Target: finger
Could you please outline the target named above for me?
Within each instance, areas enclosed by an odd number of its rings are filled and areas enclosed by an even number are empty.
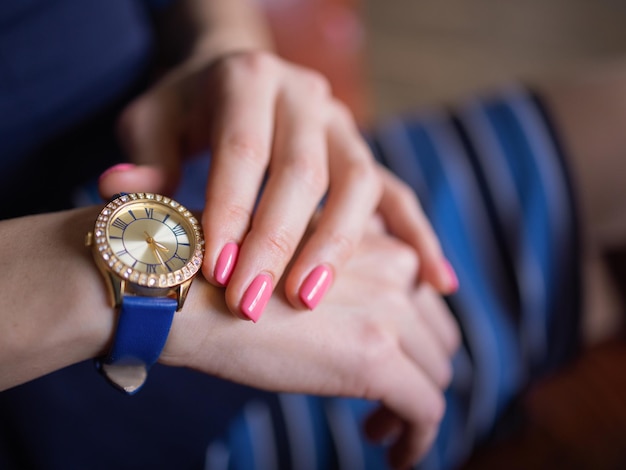
[[[381,188],[371,153],[354,125],[353,121],[343,106],[335,106],[328,130],[329,156],[329,190],[316,227],[292,266],[286,281],[286,295],[294,307],[303,305],[312,310],[320,302],[323,294],[330,286],[332,276],[351,256],[366,230],[379,200]],[[320,276],[328,274],[325,280]],[[322,289],[315,291],[321,285]]]
[[[161,193],[162,189],[167,186],[167,177],[162,167],[144,165],[140,166],[126,163],[116,165],[104,171],[98,181],[98,190],[101,197],[105,200],[109,200],[116,194],[123,192],[138,192]]]
[[[459,326],[444,300],[428,284],[416,289],[413,299],[421,315],[422,320],[427,324],[429,329],[448,356],[452,356],[459,348],[461,340],[461,335]]]
[[[118,120],[117,127],[120,142],[130,161],[137,165],[151,167],[157,175],[156,179],[149,181],[150,173],[139,172],[128,179],[114,182],[128,183],[134,186],[126,188],[119,188],[123,192],[139,192],[148,188],[153,192],[170,195],[174,192],[180,177],[181,151],[181,119],[179,106],[173,93],[169,93],[164,89],[159,88],[140,97],[125,109]],[[101,191],[111,191],[106,185]]]
[[[413,464],[427,452],[434,439],[445,409],[445,402],[442,394],[424,374],[407,358],[395,361],[393,368],[386,367],[382,378],[386,387],[381,398],[381,402],[389,411],[397,416],[404,424],[400,433],[391,446],[388,454],[390,462],[394,468],[407,468]]]
[[[410,468],[425,455],[435,439],[437,432],[437,427],[429,428],[422,432],[418,432],[414,427],[406,426],[404,431],[400,434],[400,438],[392,445],[388,453],[388,459],[392,468],[399,469],[406,469]]]
[[[328,182],[327,153],[324,131],[324,109],[310,96],[304,97],[288,92],[281,93],[276,115],[276,129],[269,177],[253,219],[252,225],[242,245],[237,265],[227,289],[227,302],[235,308],[239,307],[248,317],[250,313],[245,300],[251,287],[258,276],[268,276],[274,285],[278,282],[296,250],[327,187]],[[262,311],[252,312],[252,320],[257,320]]]
[[[384,220],[379,213],[372,214],[372,216],[367,225],[367,232],[375,235],[388,234],[385,224]]]
[[[458,287],[458,280],[451,265],[444,256],[438,239],[431,225],[423,211],[413,191],[385,168],[379,166],[384,191],[379,206],[379,210],[384,218],[390,232],[415,248],[421,260],[421,266],[420,279],[428,282],[440,292],[448,294],[454,292]]]
[[[415,289],[415,281],[420,265],[419,259],[414,249],[386,233],[375,235],[371,233],[358,244],[357,251],[360,255],[350,259],[347,263],[357,262],[369,267],[376,266],[376,272],[368,275],[375,278],[382,291],[387,289],[400,290],[408,294]],[[415,311],[411,305],[410,312]]]
[[[212,157],[202,221],[205,237],[205,256],[203,264],[203,273],[207,280],[218,285],[227,285],[236,264],[240,246],[248,230],[269,160],[274,128],[274,105],[276,98],[276,86],[267,68],[272,66],[271,62],[253,57],[244,56],[232,64],[225,64],[215,74],[221,74],[219,86],[223,90],[212,111],[210,134]]]
[[[421,309],[416,308],[412,318],[404,325],[400,325],[401,339],[401,346],[406,355],[412,359],[415,363],[434,384],[440,388],[445,388],[450,382],[452,375],[452,368],[447,350],[445,348],[431,328],[429,324],[423,319]]]

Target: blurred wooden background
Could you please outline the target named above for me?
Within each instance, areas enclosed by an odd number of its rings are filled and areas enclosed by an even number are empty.
[[[626,2],[618,0],[456,0],[361,0],[366,36],[366,65],[372,100],[377,117],[415,106],[453,100],[479,89],[496,85],[514,78],[538,78],[546,75],[569,73],[601,61],[626,59]]]

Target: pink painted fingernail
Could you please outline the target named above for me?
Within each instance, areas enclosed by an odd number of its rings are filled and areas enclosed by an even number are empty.
[[[458,278],[454,269],[451,264],[448,260],[444,260],[444,265],[447,272],[449,291],[454,292],[458,290],[459,284]]]
[[[312,311],[317,306],[332,283],[333,277],[331,269],[325,265],[320,265],[311,272],[304,282],[300,290],[299,296],[302,302]]]
[[[136,167],[134,164],[130,163],[121,163],[110,167],[103,172],[99,177],[99,180],[101,180],[105,177],[113,173],[117,172],[126,171],[132,169]]]
[[[216,281],[224,287],[228,282],[232,273],[237,260],[238,252],[238,245],[232,242],[225,245],[220,254],[217,260],[214,275]]]
[[[272,281],[270,276],[266,274],[259,274],[252,282],[244,294],[241,304],[242,313],[247,317],[254,322],[257,322],[264,310],[271,296],[272,290]]]

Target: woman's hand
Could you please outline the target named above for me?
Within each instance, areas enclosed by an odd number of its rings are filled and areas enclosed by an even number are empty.
[[[409,247],[379,231],[367,234],[314,315],[299,314],[278,294],[268,303],[267,320],[256,325],[239,321],[227,314],[221,293],[201,279],[192,286],[184,311],[176,316],[161,360],[166,364],[189,367],[228,379],[268,390],[337,396],[360,397],[379,401],[380,405],[364,425],[367,435],[374,440],[392,442],[389,457],[394,467],[405,468],[425,453],[435,436],[445,408],[443,393],[451,378],[450,359],[459,344],[459,335],[456,324],[442,299],[427,285],[415,287],[413,281],[418,265],[417,257]],[[222,306],[221,313],[207,313],[207,301]]]
[[[397,466],[405,465],[422,455],[435,435],[444,407],[443,391],[450,378],[450,358],[460,341],[457,326],[442,301],[427,284],[415,288],[413,281],[418,268],[418,259],[411,248],[384,233],[381,222],[375,232],[369,229],[314,315],[302,314],[292,308],[282,294],[270,299],[267,314],[268,320],[255,325],[237,320],[227,309],[222,291],[199,277],[192,285],[183,310],[176,314],[160,361],[173,366],[189,367],[214,375],[267,390],[365,398],[380,401],[380,407],[366,424],[369,437],[393,442],[390,457]],[[108,301],[101,275],[84,243],[85,233],[92,229],[100,208],[90,207],[75,210],[2,221],[0,225],[0,251],[6,267],[0,273],[0,281],[12,295],[3,296],[0,320],[0,391],[87,359],[101,356],[109,350],[116,324],[116,316]],[[14,256],[25,243],[33,248],[18,257]],[[57,282],[58,272],[63,272],[65,282]],[[37,285],[37,295],[32,295],[32,285]]]
[[[392,175],[379,168],[346,107],[333,98],[328,82],[318,73],[287,62],[268,52],[249,51],[224,55],[201,67],[197,61],[180,66],[128,107],[120,119],[121,139],[135,167],[109,172],[101,180],[100,189],[105,197],[122,190],[171,193],[176,186],[184,157],[211,149],[212,161],[202,220],[206,241],[206,251],[203,274],[212,284],[226,286],[226,301],[230,310],[241,317],[258,320],[275,286],[290,266],[284,281],[286,299],[295,307],[315,307],[359,242],[368,219],[379,209],[392,231],[415,247],[423,262],[421,277],[442,292],[451,292],[456,286],[454,275],[442,254],[437,240],[412,193]],[[313,235],[300,247],[301,240],[315,213],[319,215]]]

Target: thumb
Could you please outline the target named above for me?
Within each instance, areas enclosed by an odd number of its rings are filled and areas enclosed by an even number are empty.
[[[181,154],[181,132],[182,126],[178,103],[167,89],[156,89],[143,95],[129,105],[119,117],[117,127],[120,143],[130,162],[136,166],[125,171],[114,171],[101,177],[101,192],[122,189],[126,192],[146,191],[170,194],[176,189],[180,176]],[[129,184],[125,189],[117,187],[118,183]]]
[[[168,186],[166,173],[162,167],[146,165],[137,166],[131,163],[122,163],[111,167],[104,171],[100,176],[98,182],[98,190],[101,197],[105,200],[109,200],[116,194],[123,192],[144,192],[164,194],[170,194],[170,192],[165,190]]]

